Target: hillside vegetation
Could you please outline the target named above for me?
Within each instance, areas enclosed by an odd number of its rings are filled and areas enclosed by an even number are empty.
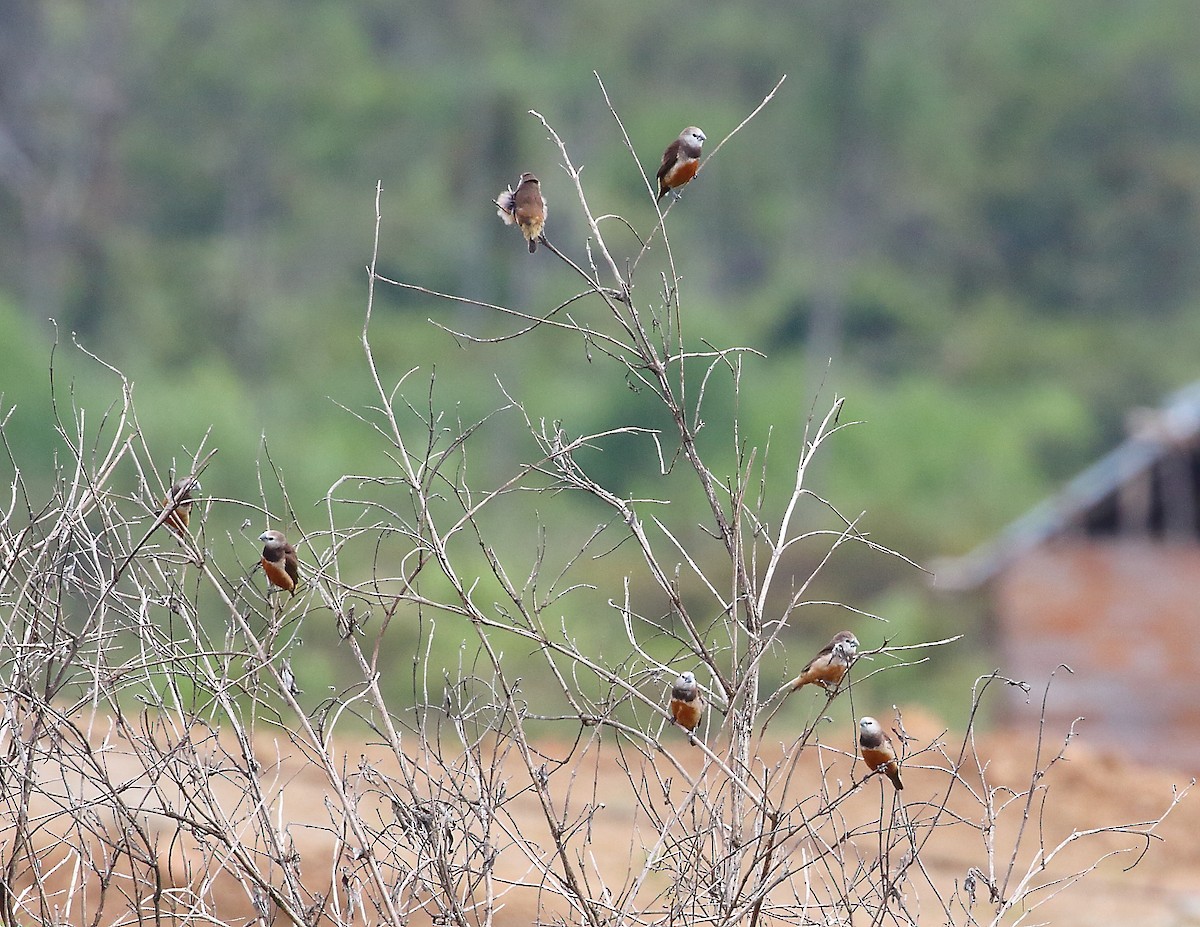
[[[557,152],[529,110],[541,112],[572,144],[589,198],[645,231],[654,211],[638,166],[652,175],[664,145],[689,122],[722,139],[785,74],[787,79],[748,133],[734,138],[687,189],[673,216],[672,243],[684,277],[688,335],[717,346],[744,345],[748,375],[737,408],[748,438],[782,461],[795,456],[807,415],[847,396],[843,419],[866,424],[843,431],[815,466],[820,492],[883,544],[922,564],[978,543],[1120,437],[1124,413],[1193,378],[1200,325],[1200,50],[1192,3],[1170,0],[1131,4],[1057,0],[992,6],[915,2],[686,4],[437,2],[83,3],[19,2],[6,10],[0,68],[0,375],[8,442],[33,496],[51,491],[50,464],[63,451],[50,408],[50,346],[56,338],[55,389],[99,419],[121,389],[118,378],[69,346],[71,337],[132,380],[142,434],[159,458],[185,469],[202,446],[221,451],[204,484],[216,498],[254,495],[269,452],[302,516],[343,473],[370,471],[380,460],[352,411],[373,400],[359,348],[377,181],[384,186],[379,271],[388,277],[536,313],[575,292],[576,281],[542,254],[529,259],[494,216],[490,199],[526,169],[538,171],[551,206],[548,236],[582,262],[586,235]],[[498,346],[467,343],[440,326],[484,337],[507,329],[487,314],[402,289],[380,292],[371,337],[388,364],[436,377],[455,416],[473,422],[514,399],[584,435],[627,423],[665,424],[637,390],[597,390],[586,351],[566,337],[524,338]],[[959,614],[931,614],[917,570],[849,555],[829,565],[815,593],[887,615],[913,636]],[[617,493],[656,494],[655,460],[608,450],[592,471]],[[522,456],[513,429],[496,428],[476,466],[502,474]],[[735,405],[715,395],[706,410],[712,433],[725,433]],[[605,229],[624,256],[637,250],[634,234],[611,225]],[[627,151],[595,73],[627,128],[638,162]],[[214,531],[234,531],[241,515],[214,507]],[[814,609],[814,641],[840,620]],[[715,459],[728,470],[736,463],[727,445]]]

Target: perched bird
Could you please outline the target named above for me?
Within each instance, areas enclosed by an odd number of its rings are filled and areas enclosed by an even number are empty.
[[[806,664],[798,676],[780,688],[771,699],[784,696],[764,723],[762,729],[764,735],[769,723],[782,708],[787,695],[808,684],[816,684],[835,694],[850,667],[856,658],[859,642],[852,632],[842,631],[836,634],[825,647]]]
[[[689,126],[682,131],[678,138],[669,145],[664,152],[661,165],[657,172],[659,187],[657,198],[659,202],[670,190],[676,190],[691,181],[698,170],[702,144],[707,139],[702,130],[694,126]]]
[[[295,588],[299,581],[299,562],[294,547],[288,543],[283,533],[275,530],[267,530],[258,539],[264,542],[261,563],[269,583],[294,595]]]
[[[807,684],[816,684],[828,689],[838,687],[856,656],[859,645],[859,641],[853,633],[848,631],[842,631],[837,633],[823,649],[806,664],[802,671],[788,686],[792,692]]]
[[[191,477],[188,477],[177,481],[171,486],[163,503],[164,508],[174,505],[174,509],[168,514],[164,522],[170,531],[179,536],[186,535],[190,519],[190,512],[193,502],[193,493],[201,493],[202,489],[199,481]]]
[[[693,740],[692,733],[698,725],[703,713],[704,703],[693,673],[685,672],[679,676],[672,689],[669,706],[673,722],[689,732],[689,740]]]
[[[881,771],[888,776],[897,790],[903,790],[896,754],[891,741],[876,719],[866,716],[859,720],[860,733],[859,738],[860,751],[864,761],[873,772]]]
[[[529,171],[521,175],[515,192],[511,187],[507,188],[498,195],[495,201],[498,216],[508,225],[517,224],[528,243],[530,254],[535,252],[538,239],[542,236],[547,212],[546,199],[541,195],[539,179]]]

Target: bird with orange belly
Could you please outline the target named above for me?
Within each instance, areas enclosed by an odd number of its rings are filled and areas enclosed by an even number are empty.
[[[704,703],[694,674],[686,671],[680,675],[672,688],[669,706],[672,718],[672,723],[682,727],[688,732],[689,742],[695,745],[694,731],[702,718]]]
[[[831,700],[836,695],[850,667],[857,657],[859,641],[851,631],[840,631],[803,667],[798,676],[780,688],[771,699],[783,695],[785,700],[787,695],[809,684],[818,685],[827,691]],[[782,699],[764,723],[760,733],[764,734],[770,722],[783,706]]]
[[[837,689],[840,685],[857,654],[859,641],[851,631],[841,631],[836,634],[824,648],[808,662],[797,677],[788,684],[790,691],[795,691],[807,684],[815,684],[827,689]]]
[[[286,539],[283,533],[275,530],[267,530],[258,538],[265,543],[260,561],[270,585],[288,591],[292,596],[299,581],[299,562],[295,549]]]
[[[174,507],[165,518],[164,523],[170,531],[180,537],[187,533],[190,520],[190,513],[193,503],[193,493],[203,492],[199,482],[191,476],[174,482],[168,491],[167,496],[163,501],[164,508]]]
[[[861,756],[872,772],[882,772],[889,778],[898,792],[904,788],[900,776],[900,769],[892,742],[876,719],[865,715],[859,722],[860,733],[859,742]]]
[[[706,136],[698,127],[688,126],[664,151],[661,164],[656,175],[658,182],[658,191],[656,202],[660,202],[672,190],[676,191],[694,178],[699,168],[701,148]]]

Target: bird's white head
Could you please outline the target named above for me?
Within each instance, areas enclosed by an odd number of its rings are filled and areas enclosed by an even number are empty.
[[[168,491],[168,495],[174,498],[178,496],[183,496],[190,497],[202,493],[202,487],[200,481],[194,478],[183,478],[173,484]]]
[[[856,655],[859,647],[859,640],[851,633],[846,632],[846,636],[837,642],[834,646],[834,652],[839,655],[848,662]]]

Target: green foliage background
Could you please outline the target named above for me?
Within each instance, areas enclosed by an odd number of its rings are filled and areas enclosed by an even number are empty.
[[[1200,38],[1193,3],[1176,0],[1025,0],[1004,4],[874,0],[855,2],[629,3],[330,0],[133,4],[112,0],[15,1],[0,14],[0,389],[13,456],[30,486],[46,491],[57,444],[49,402],[50,344],[69,335],[134,380],[141,426],[165,459],[186,463],[207,432],[220,453],[204,482],[213,497],[254,498],[265,439],[301,518],[341,474],[379,472],[389,464],[367,429],[339,406],[361,409],[372,397],[360,347],[377,180],[383,182],[382,274],[448,292],[542,312],[576,287],[556,261],[528,256],[493,216],[490,198],[525,169],[538,171],[551,206],[548,235],[578,257],[585,237],[555,151],[528,110],[541,111],[571,147],[596,208],[648,228],[654,210],[591,72],[598,71],[648,173],[682,125],[697,123],[715,143],[786,73],[780,95],[712,161],[670,217],[690,337],[763,351],[747,368],[739,410],[746,436],[787,473],[808,411],[848,395],[845,417],[865,423],[843,432],[819,465],[816,488],[881,542],[920,562],[976,545],[1121,437],[1123,413],[1195,378],[1200,321]],[[464,346],[428,320],[485,335],[504,330],[493,317],[405,293],[381,290],[372,339],[392,376],[417,365],[449,414],[470,422],[505,403],[497,385],[576,434],[653,419],[643,396],[616,386],[574,341],[549,335],[496,347]],[[854,553],[832,564],[813,595],[884,614],[901,640],[975,627],[976,616],[929,599],[920,573]],[[64,345],[54,359],[58,394],[103,415],[117,382],[104,368]],[[662,496],[651,454],[597,454],[595,475],[618,492]],[[530,445],[512,417],[481,434],[495,481]],[[833,608],[814,608],[796,655],[848,622]],[[725,435],[734,403],[712,400],[710,430]],[[945,661],[944,673],[969,672],[977,663],[966,646]],[[233,537],[244,513],[215,510]],[[529,525],[509,525],[514,544],[531,533]]]

